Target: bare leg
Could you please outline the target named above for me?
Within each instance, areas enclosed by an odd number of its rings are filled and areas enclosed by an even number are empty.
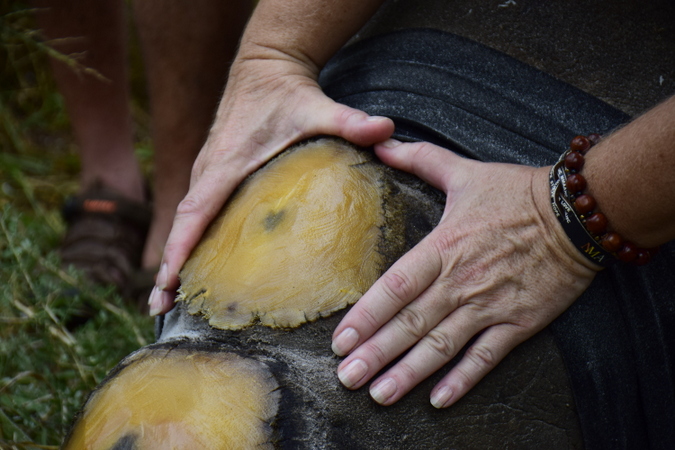
[[[154,190],[154,220],[147,239],[142,262],[144,268],[156,268],[161,261],[162,251],[170,230],[177,205],[187,193],[192,165],[205,140],[223,89],[230,63],[234,56],[241,33],[252,8],[252,3],[247,0],[196,0],[188,2],[179,2],[171,0],[140,0],[133,3],[145,60],[150,92],[155,154]]]
[[[44,9],[37,14],[39,23],[49,39],[70,38],[64,41],[54,42],[54,47],[65,54],[84,52],[80,64],[96,70],[110,81],[103,81],[92,75],[77,72],[60,61],[52,60],[53,73],[65,101],[81,156],[81,189],[85,191],[94,181],[99,180],[106,186],[133,200],[145,201],[141,173],[134,155],[128,100],[126,30],[124,2],[117,0],[84,1],[76,0],[34,0],[34,6]]]

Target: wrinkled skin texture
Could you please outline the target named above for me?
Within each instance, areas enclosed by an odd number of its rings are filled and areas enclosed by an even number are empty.
[[[539,331],[565,310],[589,285],[596,271],[571,245],[551,212],[546,189],[547,169],[493,163],[489,164],[464,159],[431,144],[400,144],[389,141],[375,148],[378,155],[387,165],[413,173],[447,194],[447,202],[441,222],[427,237],[389,269],[349,312],[335,331],[333,347],[336,353],[342,355],[352,352],[341,364],[338,373],[343,384],[354,389],[362,386],[385,366],[411,347],[411,351],[374,382],[370,388],[371,396],[379,403],[387,405],[394,403],[419,383],[451,360],[470,339],[483,331],[459,362],[430,394],[435,407],[446,407],[458,400],[516,346]]]
[[[422,158],[412,171],[448,193],[450,199],[442,225],[411,254],[407,256],[369,292],[336,331],[336,337],[346,328],[356,329],[357,340],[346,347],[337,339],[334,348],[338,354],[346,354],[356,343],[362,343],[403,307],[403,317],[419,317],[418,307],[435,317],[448,318],[439,329],[426,317],[411,327],[399,327],[397,318],[362,349],[346,360],[339,375],[344,383],[353,389],[361,386],[381,368],[429,332],[437,340],[423,339],[419,347],[428,349],[430,341],[444,343],[434,357],[417,366],[418,358],[427,358],[429,350],[419,353],[417,348],[392,370],[397,383],[376,384],[371,393],[380,404],[391,404],[454,356],[460,347],[483,328],[491,326],[432,396],[435,406],[446,406],[461,396],[502,359],[508,351],[549,323],[580,294],[592,278],[592,268],[567,253],[564,263],[551,272],[547,266],[558,262],[559,252],[552,251],[554,257],[548,265],[534,263],[551,256],[550,248],[559,243],[557,238],[542,239],[546,225],[532,201],[524,203],[522,215],[512,217],[512,211],[526,199],[531,198],[532,169],[519,169],[529,174],[524,176],[502,166],[473,164],[463,178],[435,171],[439,166],[434,158]],[[151,314],[165,313],[172,307],[178,282],[177,274],[201,235],[240,181],[291,143],[311,135],[332,134],[363,146],[383,141],[393,133],[393,123],[387,119],[369,120],[365,113],[335,103],[322,93],[316,82],[320,58],[312,58],[310,50],[269,48],[257,53],[249,51],[235,61],[212,131],[194,166],[189,193],[179,206],[151,302]],[[487,202],[473,219],[461,210],[477,211],[474,199],[487,200],[489,183],[501,193],[511,193],[493,204]],[[558,303],[550,304],[549,300],[558,286],[574,285]],[[439,292],[447,284],[464,289],[447,302]],[[367,360],[357,368],[357,373],[346,374],[344,368],[361,355]],[[530,267],[520,276],[512,271],[513,260]],[[528,291],[542,279],[547,279],[542,298],[537,291]],[[481,259],[486,246],[490,250],[484,254],[501,262],[497,264]],[[507,243],[507,250],[493,249],[494,242]],[[390,340],[388,349],[381,349],[377,339]],[[538,250],[524,258],[522,251],[531,246]],[[507,186],[493,183],[495,178],[508,180]],[[469,174],[481,173],[475,182],[469,182]],[[477,224],[485,224],[483,235],[476,232]],[[542,188],[546,185],[544,172],[538,178]],[[514,226],[525,231],[525,237],[512,230]],[[440,332],[447,327],[457,331],[446,334]],[[438,394],[445,385],[449,387],[444,396]],[[546,306],[537,313],[537,301]],[[513,259],[502,259],[505,254],[516,255]],[[407,305],[423,292],[420,300]],[[452,229],[463,221],[464,228]],[[245,34],[242,49],[249,42]],[[454,184],[440,183],[450,178]],[[387,289],[391,291],[390,295],[379,293]],[[474,291],[485,292],[474,298]],[[494,289],[489,280],[499,283]],[[388,296],[399,300],[389,303]],[[509,308],[500,311],[504,302]],[[385,157],[383,162],[395,165]]]
[[[449,201],[443,223],[428,239],[393,269],[398,276],[387,275],[362,300],[336,331],[334,347],[338,354],[346,354],[363,342],[367,348],[355,350],[341,367],[341,379],[353,388],[363,385],[377,370],[420,340],[420,344],[384,377],[395,382],[374,386],[373,396],[382,404],[391,404],[450,357],[473,336],[485,329],[470,351],[431,394],[435,406],[447,406],[456,400],[501,360],[508,351],[546,325],[571,304],[589,283],[595,270],[569,247],[547,204],[545,170],[519,170],[488,164],[456,162],[441,167],[462,166],[437,175],[438,160],[426,157],[413,168],[409,159],[400,158],[401,168],[408,166],[423,177],[448,193]],[[212,132],[195,166],[191,190],[179,208],[153,296],[153,313],[167,312],[173,305],[173,291],[178,285],[176,274],[206,227],[239,181],[286,145],[303,137],[323,133],[339,135],[362,146],[383,141],[393,132],[387,119],[368,121],[366,114],[337,104],[322,95],[315,81],[321,59],[301,58],[297,49],[266,58],[237,59]],[[365,361],[346,374],[344,368],[358,358]],[[527,258],[520,257],[519,246],[533,249]],[[397,312],[416,320],[399,321]],[[340,341],[342,330],[356,329]],[[395,158],[383,157],[384,162],[396,166]],[[473,253],[473,248],[487,248],[486,254]],[[507,250],[495,246],[495,242],[508,243]],[[419,359],[428,361],[407,371]],[[433,351],[430,342],[441,342]],[[449,298],[440,292],[450,290]],[[438,313],[427,312],[437,306]],[[396,323],[415,323],[401,327]],[[483,256],[499,261],[494,264]],[[398,270],[413,267],[412,272]]]

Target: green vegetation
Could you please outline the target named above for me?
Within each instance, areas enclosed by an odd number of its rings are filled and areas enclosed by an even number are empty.
[[[61,270],[55,248],[59,237],[41,217],[23,214],[6,204],[0,212],[0,277],[4,283],[0,298],[0,448],[39,448],[32,443],[58,445],[74,414],[86,398],[88,393],[123,356],[152,340],[151,322],[133,311],[110,289],[89,286],[75,273]]]
[[[91,286],[79,274],[59,267],[58,246],[65,227],[60,216],[60,207],[65,197],[73,193],[77,187],[78,162],[62,101],[49,75],[47,57],[70,58],[56,53],[42,42],[33,22],[31,11],[19,2],[0,0],[0,280],[2,284],[0,291],[0,449],[19,449],[58,448],[72,418],[91,390],[122,357],[152,340],[152,320],[137,313],[110,288]],[[136,101],[133,108],[139,130],[139,153],[146,165],[151,156],[147,135],[147,119]],[[74,59],[71,65],[77,70],[87,70],[78,66]],[[142,73],[138,67],[131,73]]]

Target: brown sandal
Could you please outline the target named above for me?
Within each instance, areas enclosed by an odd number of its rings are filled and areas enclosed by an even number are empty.
[[[143,247],[151,219],[151,211],[149,206],[127,199],[105,187],[100,183],[96,183],[80,196],[68,198],[63,208],[63,216],[69,226],[61,249],[61,258],[64,266],[72,265],[81,270],[94,282],[102,284],[113,284],[124,294],[129,293],[131,276],[139,269]]]

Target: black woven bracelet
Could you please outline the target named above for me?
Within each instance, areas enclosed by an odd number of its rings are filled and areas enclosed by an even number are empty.
[[[616,262],[613,254],[605,250],[597,240],[588,231],[582,221],[576,213],[573,206],[570,201],[571,196],[567,190],[566,181],[567,176],[564,165],[564,159],[568,152],[565,152],[556,164],[551,169],[549,178],[550,186],[550,194],[553,211],[568,237],[574,246],[588,259],[595,264],[606,267]]]

